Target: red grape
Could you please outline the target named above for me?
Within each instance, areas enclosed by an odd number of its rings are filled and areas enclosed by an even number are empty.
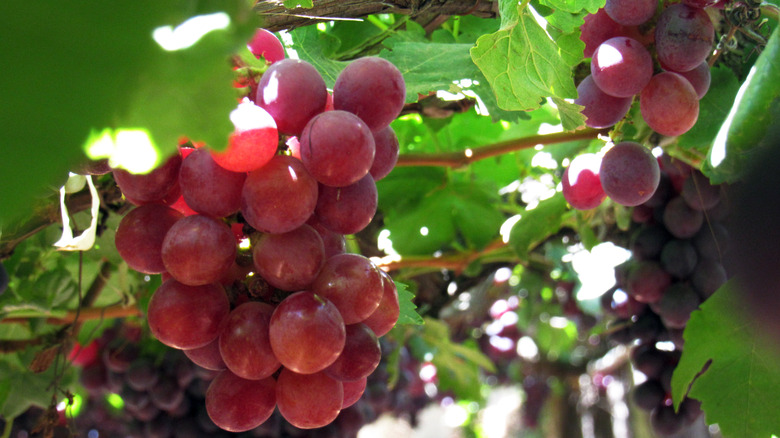
[[[665,290],[671,283],[671,277],[663,268],[660,264],[654,261],[643,261],[630,270],[627,281],[627,293],[638,301],[644,303],[654,303],[661,299]]]
[[[604,9],[609,16],[617,23],[628,26],[634,26],[642,24],[652,18],[655,13],[658,4],[658,0],[607,0]]]
[[[212,341],[204,346],[196,348],[183,350],[184,354],[194,363],[199,366],[208,370],[219,371],[226,369],[226,366],[219,350],[219,336]]]
[[[703,98],[706,94],[710,86],[711,80],[711,73],[710,68],[707,62],[703,62],[690,71],[678,73],[687,79],[691,84],[696,92],[699,99]]]
[[[238,211],[240,207],[240,201],[243,184],[246,178],[246,174],[227,170],[218,165],[206,149],[197,149],[184,159],[179,174],[179,183],[184,200],[189,207],[199,213],[216,217],[226,217]]]
[[[167,159],[163,165],[156,168],[146,174],[134,174],[122,169],[115,169],[113,172],[114,179],[124,195],[135,204],[142,204],[160,201],[164,198],[173,187],[177,181],[179,169],[182,161],[181,155],[177,152],[176,154]]]
[[[374,142],[376,151],[373,163],[369,171],[372,177],[376,181],[382,179],[390,173],[396,164],[399,154],[399,144],[398,139],[392,127],[388,127],[373,133]]]
[[[269,340],[269,326],[271,315],[274,309],[271,305],[259,302],[246,302],[233,309],[223,323],[219,338],[219,349],[222,357],[228,369],[236,375],[243,378],[253,380],[263,379],[272,375],[281,365],[274,355]]]
[[[593,128],[606,128],[614,125],[625,117],[631,107],[632,97],[627,97],[623,98],[611,96],[603,92],[596,84],[593,79],[592,75],[588,75],[577,87],[578,96],[574,103],[586,107],[582,110],[582,114],[586,116],[586,125]]]
[[[221,167],[234,172],[248,172],[260,168],[272,159],[276,152],[279,139],[276,123],[271,115],[264,109],[246,100],[237,107],[230,116],[236,130],[229,137],[227,148],[222,152],[212,151],[212,157]]]
[[[648,200],[654,193],[660,181],[660,171],[658,163],[650,150],[635,142],[622,142],[617,144],[604,155],[600,168],[599,175],[604,192],[615,202],[627,206],[636,206]]]
[[[613,20],[607,13],[604,8],[598,10],[595,14],[589,14],[584,17],[584,22],[580,27],[580,38],[585,44],[585,48],[583,54],[585,58],[590,58],[598,46],[605,41],[616,36],[620,36],[625,34],[625,28],[621,25]]]
[[[688,131],[697,122],[699,111],[698,95],[689,81],[679,74],[671,72],[663,72],[654,76],[640,94],[640,109],[642,117],[651,129],[663,135],[672,136],[680,135]]]
[[[345,253],[346,251],[346,241],[343,235],[330,230],[321,224],[314,214],[306,223],[316,230],[322,239],[325,251],[325,258],[326,260],[335,255]]]
[[[222,286],[217,283],[199,286],[188,286],[172,279],[166,281],[154,292],[148,306],[147,319],[152,334],[162,343],[177,349],[190,349],[204,346],[214,340],[219,334],[219,327],[223,320],[229,314],[229,302],[226,294]]]
[[[258,58],[262,57],[269,63],[274,63],[285,58],[284,47],[276,36],[271,32],[265,29],[258,28],[250,41],[248,42],[247,47],[253,55]]]
[[[207,389],[205,402],[208,415],[215,424],[225,430],[232,432],[241,432],[253,429],[259,426],[269,418],[273,412],[276,405],[276,383],[272,377],[259,380],[249,380],[241,378],[226,370],[219,373]]]
[[[341,410],[353,405],[360,399],[364,392],[367,384],[367,378],[363,378],[355,381],[342,381],[344,395]]]
[[[346,325],[346,338],[345,345],[341,353],[335,362],[323,370],[324,373],[337,380],[344,381],[353,381],[363,379],[373,372],[379,364],[381,357],[381,350],[377,337],[369,327],[362,323]]]
[[[386,60],[376,57],[364,57],[351,62],[338,76],[333,89],[334,109],[351,112],[361,118],[372,131],[378,131],[389,125],[400,113],[404,105],[406,89],[402,74],[393,64]]]
[[[148,274],[164,273],[165,269],[161,254],[163,242],[166,234],[177,221],[185,216],[169,207],[158,204],[149,204],[135,208],[125,215],[120,222],[115,235],[115,246],[121,258],[134,270]]]
[[[313,214],[317,201],[318,188],[316,180],[312,177],[298,159],[288,156],[279,155],[275,157],[260,169],[249,173],[243,188],[241,212],[248,223],[254,228],[263,232],[282,233],[294,230],[304,224],[309,217]]]
[[[312,291],[322,297],[331,301],[340,312],[345,324],[353,324],[362,321],[370,316],[378,307],[384,293],[383,281],[378,268],[367,258],[358,254],[341,254],[328,259],[312,285]]]
[[[593,54],[591,65],[591,76],[598,87],[605,93],[612,96],[627,98],[639,93],[647,84],[653,75],[653,61],[647,49],[634,39],[620,36],[612,38],[602,43]]]
[[[315,279],[325,261],[325,251],[321,236],[311,227],[305,224],[290,232],[279,234],[264,234],[257,241],[253,249],[253,261],[258,273],[272,286],[287,291],[297,291],[307,288]]]
[[[668,231],[677,238],[682,239],[690,238],[696,235],[701,228],[704,221],[704,215],[701,211],[692,209],[680,195],[670,201],[666,206],[663,212],[663,222]]]
[[[676,72],[683,72],[691,70],[701,64],[713,50],[714,36],[714,28],[708,14],[703,9],[690,7],[684,4],[673,4],[663,10],[657,21],[655,34],[656,50],[659,62],[663,68]]]
[[[342,383],[322,373],[309,374],[305,375],[296,373],[284,367],[278,378],[276,389],[276,399],[279,410],[283,417],[292,425],[301,429],[309,429],[322,427],[332,422],[338,416],[344,399]]]
[[[312,374],[324,369],[336,360],[344,347],[346,336],[344,320],[335,305],[329,301],[308,291],[301,291],[293,294],[284,299],[273,312],[270,323],[270,341],[274,354],[284,366],[297,373]]]
[[[574,209],[585,210],[594,208],[601,204],[606,196],[602,187],[599,175],[599,171],[601,164],[601,158],[594,154],[581,154],[574,158],[569,165],[564,171],[562,178],[562,190],[564,197]]]
[[[193,215],[184,218],[175,223],[166,234],[162,247],[162,257],[167,271],[180,282],[189,285],[201,285],[218,281],[231,268],[236,256],[236,242],[230,227],[224,223],[209,216]]]
[[[379,337],[383,336],[395,326],[400,314],[399,300],[398,295],[397,288],[393,280],[386,272],[379,270],[382,277],[383,289],[383,295],[376,310],[367,318],[363,322]]]
[[[328,187],[321,184],[315,212],[317,218],[321,224],[330,230],[342,234],[354,234],[364,229],[371,221],[376,213],[378,198],[376,185],[371,175],[367,174],[357,182],[345,187]]]
[[[274,118],[279,132],[290,135],[299,135],[310,119],[324,110],[327,98],[327,89],[324,81],[315,68],[308,62],[298,59],[284,59],[274,63],[268,68],[259,81],[255,101],[259,106],[263,108]]]

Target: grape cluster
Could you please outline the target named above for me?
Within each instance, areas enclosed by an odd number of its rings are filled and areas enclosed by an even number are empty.
[[[297,59],[279,59],[278,41],[261,31],[249,45],[256,55],[272,62],[256,84],[256,92],[230,115],[235,127],[224,152],[184,147],[161,166],[142,176],[115,169],[114,178],[127,199],[138,206],[120,221],[115,240],[117,251],[132,269],[149,274],[162,274],[163,282],[149,301],[147,316],[150,332],[162,343],[183,351],[195,362],[208,369],[220,370],[206,392],[205,404],[208,415],[221,429],[236,432],[254,429],[270,417],[276,407],[287,422],[302,429],[320,428],[332,422],[341,410],[361,397],[367,378],[380,361],[381,352],[377,338],[390,331],[400,314],[395,282],[363,255],[345,253],[344,235],[359,232],[371,222],[377,207],[376,181],[391,172],[398,155],[398,140],[389,125],[400,113],[405,99],[405,86],[400,71],[385,59],[370,57],[353,60],[338,77],[330,95],[321,76],[311,64]]]
[[[602,297],[602,308],[618,318],[611,338],[622,343],[634,345],[631,355],[633,366],[648,378],[633,390],[633,398],[637,406],[651,412],[651,424],[660,435],[674,434],[693,422],[701,413],[698,400],[686,399],[677,413],[673,410],[670,398],[672,373],[679,359],[683,344],[682,333],[692,312],[727,280],[727,273],[722,264],[723,257],[728,249],[728,234],[722,222],[725,218],[726,210],[721,187],[712,184],[696,169],[663,155],[659,160],[661,164],[661,177],[658,189],[650,199],[634,208],[632,214],[634,225],[629,244],[633,258],[616,268],[616,286]],[[657,349],[665,341],[670,341],[675,348]]]
[[[585,107],[582,112],[586,117],[586,125],[595,128],[611,127],[624,118],[630,109],[634,96],[638,96],[641,116],[650,128],[662,135],[677,136],[686,132],[697,122],[699,110],[699,101],[706,93],[710,84],[710,69],[706,59],[713,49],[714,39],[714,27],[704,7],[715,6],[716,0],[685,0],[681,3],[663,3],[663,10],[656,16],[657,0],[608,0],[603,8],[586,17],[581,29],[581,39],[585,44],[584,56],[591,58],[590,73],[577,87],[578,97],[575,102]],[[656,64],[649,48],[654,51]]]

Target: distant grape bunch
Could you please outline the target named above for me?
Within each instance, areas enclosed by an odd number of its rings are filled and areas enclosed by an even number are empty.
[[[707,93],[710,83],[710,68],[706,60],[714,49],[714,27],[705,7],[723,7],[725,1],[707,0],[684,0],[680,3],[661,2],[663,9],[657,13],[659,2],[655,0],[607,0],[605,7],[586,17],[581,29],[581,39],[585,44],[584,57],[591,58],[590,73],[577,87],[578,97],[574,102],[584,106],[582,113],[586,116],[586,125],[595,128],[607,128],[616,124],[626,116],[632,104],[634,96],[639,96],[640,115],[652,130],[666,136],[678,136],[690,130],[697,121],[699,113],[699,100]]]
[[[363,393],[367,377],[381,360],[378,338],[388,332],[399,318],[398,296],[394,281],[363,255],[345,253],[345,235],[359,232],[371,222],[377,207],[376,181],[390,173],[398,157],[398,141],[389,123],[399,115],[405,100],[405,83],[399,70],[385,59],[370,57],[353,60],[338,76],[331,95],[318,71],[306,61],[283,58],[283,48],[274,35],[260,29],[248,47],[269,63],[250,99],[244,99],[230,117],[235,126],[225,151],[215,152],[203,147],[180,147],[179,152],[149,174],[135,175],[117,168],[113,176],[126,198],[136,206],[120,222],[115,239],[117,251],[132,269],[148,274],[162,274],[163,282],[149,301],[147,317],[151,333],[164,344],[181,350],[197,364],[220,372],[211,383],[205,397],[207,414],[221,429],[236,432],[257,428],[277,409],[293,426],[308,429],[326,426]]]
[[[651,412],[651,423],[658,434],[665,436],[675,434],[695,421],[701,413],[698,401],[686,397],[677,413],[670,404],[671,377],[683,347],[682,334],[692,312],[727,281],[727,273],[722,263],[728,251],[728,234],[723,224],[727,211],[722,187],[713,185],[697,170],[664,154],[660,159],[661,175],[659,187],[651,198],[633,209],[633,227],[629,242],[633,258],[616,268],[616,286],[602,297],[602,306],[606,312],[617,317],[611,337],[617,342],[632,345],[631,360],[635,368],[643,373],[648,379],[633,389],[633,399],[637,406]]]

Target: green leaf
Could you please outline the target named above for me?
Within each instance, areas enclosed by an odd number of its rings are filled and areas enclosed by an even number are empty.
[[[55,379],[55,367],[51,367],[43,373],[35,374],[28,370],[26,364],[30,363],[37,349],[30,349],[21,353],[0,355],[0,382],[10,382],[6,385],[0,386],[0,409],[0,417],[7,418],[13,418],[24,412],[31,406],[46,407],[50,403],[55,389],[50,386]],[[78,373],[76,368],[70,367],[64,373],[60,382],[60,388],[70,388],[76,382]]]
[[[431,91],[444,90],[449,90],[454,82],[465,78],[470,79],[478,74],[478,70],[472,61],[469,52],[472,44],[449,44],[426,42],[398,42],[392,45],[392,50],[383,50],[379,56],[393,63],[403,74],[406,85],[406,102],[416,102],[419,94],[426,94]]]
[[[339,74],[345,67],[349,63],[332,60],[329,56],[333,54],[335,50],[339,48],[340,43],[337,38],[325,32],[321,32],[314,26],[305,26],[290,31],[293,41],[292,49],[296,51],[300,59],[304,60],[312,64],[319,72],[322,76],[328,88],[332,89]]]
[[[410,208],[402,211],[394,210],[386,213],[385,226],[390,232],[389,238],[392,242],[394,249],[401,255],[428,255],[448,245],[454,240],[456,229],[450,213],[451,209],[451,202],[447,191],[435,190],[425,197],[416,208]]]
[[[560,98],[553,97],[552,99],[558,109],[563,128],[567,131],[572,131],[578,128],[585,126],[585,120],[586,118],[581,112],[584,106],[573,103],[570,103]]]
[[[396,325],[420,325],[424,323],[423,319],[416,311],[417,307],[413,301],[415,297],[413,293],[409,289],[408,285],[404,283],[396,281],[395,283],[397,288],[400,308],[400,314]]]
[[[573,13],[577,13],[583,10],[583,9],[590,13],[594,13],[605,4],[605,0],[541,0],[541,3],[549,5],[553,9]]]
[[[692,313],[684,333],[685,349],[672,377],[673,400],[678,407],[690,387],[690,397],[701,401],[708,423],[718,423],[725,437],[766,437],[780,433],[780,418],[777,414],[777,408],[780,404],[780,352],[764,338],[766,331],[755,318],[751,317],[745,300],[741,298],[738,284],[735,280],[731,280]]]
[[[776,28],[769,40],[766,47],[759,57],[739,91],[727,119],[721,127],[701,170],[711,179],[713,184],[719,184],[723,182],[733,182],[739,178],[755,149],[775,144],[780,128],[776,122],[780,119],[780,83],[777,79],[780,75],[780,28]]]
[[[530,110],[538,108],[546,97],[575,98],[576,94],[570,66],[561,58],[557,46],[528,12],[524,10],[517,23],[492,34],[482,36],[477,42],[477,46],[471,49],[472,59],[489,81],[500,107],[506,110]]]
[[[740,85],[738,80],[732,70],[726,67],[719,67],[711,69],[711,80],[710,91],[700,101],[700,109],[697,123],[687,132],[678,138],[678,145],[683,148],[694,148],[705,153],[709,150],[720,128],[727,116],[733,104]]]
[[[283,4],[285,8],[292,9],[299,7],[299,6],[306,9],[309,9],[313,7],[313,0],[283,0]]]
[[[564,197],[561,193],[557,193],[552,197],[542,201],[536,207],[521,214],[521,219],[511,228],[509,244],[519,256],[523,259],[527,257],[529,251],[538,244],[559,231],[562,223],[562,219],[567,210],[567,204]]]

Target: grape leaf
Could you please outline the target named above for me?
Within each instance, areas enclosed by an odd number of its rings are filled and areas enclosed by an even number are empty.
[[[559,116],[564,130],[572,131],[580,127],[584,127],[586,117],[581,112],[584,106],[569,102],[565,100],[554,97],[552,99],[558,109]]]
[[[545,97],[576,98],[576,93],[570,67],[562,58],[555,43],[528,12],[524,11],[519,17],[517,23],[506,27],[492,34],[485,35],[479,38],[476,46],[471,49],[472,59],[488,80],[496,97],[498,105],[505,110],[531,110],[540,107]]]
[[[562,193],[558,192],[552,197],[542,201],[533,209],[522,213],[520,220],[513,226],[510,232],[509,244],[522,259],[526,258],[529,251],[533,247],[561,229],[562,219],[567,210],[567,205]]]
[[[413,301],[415,297],[406,284],[401,282],[395,281],[398,293],[400,310],[400,314],[396,325],[420,325],[424,323],[423,319],[416,311],[417,307]]]
[[[0,415],[4,418],[13,418],[24,412],[31,406],[46,407],[51,401],[55,389],[50,386],[55,379],[55,372],[63,372],[52,367],[38,375],[28,371],[25,364],[29,364],[37,351],[33,349],[29,349],[24,352],[13,354],[5,354],[0,356],[0,382],[8,381],[9,385],[0,385],[0,401],[4,401],[0,406]],[[78,372],[77,368],[69,367],[64,373],[59,383],[61,388],[69,388],[77,380]]]
[[[320,32],[315,26],[305,26],[290,31],[293,40],[293,44],[292,48],[297,52],[299,58],[312,64],[319,72],[322,76],[328,88],[332,89],[334,85],[339,73],[345,68],[348,63],[334,60],[329,57],[340,46],[340,41],[334,36],[324,32]]]
[[[719,67],[711,69],[711,83],[710,88],[714,92],[708,92],[700,101],[700,109],[697,123],[687,132],[678,138],[678,145],[683,148],[694,148],[706,153],[709,149],[734,102],[739,86],[739,82],[732,70],[726,67]]]
[[[780,75],[780,28],[776,28],[769,40],[766,47],[759,57],[739,91],[727,118],[721,127],[702,167],[702,171],[710,178],[713,184],[736,181],[756,148],[774,146],[780,132],[780,128],[776,122],[780,117],[780,83],[777,79]]]
[[[718,423],[725,437],[766,437],[780,433],[780,419],[775,408],[780,405],[780,371],[777,366],[780,361],[780,351],[765,344],[764,331],[757,320],[749,316],[745,300],[740,297],[738,286],[735,280],[731,280],[692,313],[684,333],[685,347],[672,379],[673,397],[676,407],[680,404],[690,387],[690,397],[701,401],[708,423]]]

